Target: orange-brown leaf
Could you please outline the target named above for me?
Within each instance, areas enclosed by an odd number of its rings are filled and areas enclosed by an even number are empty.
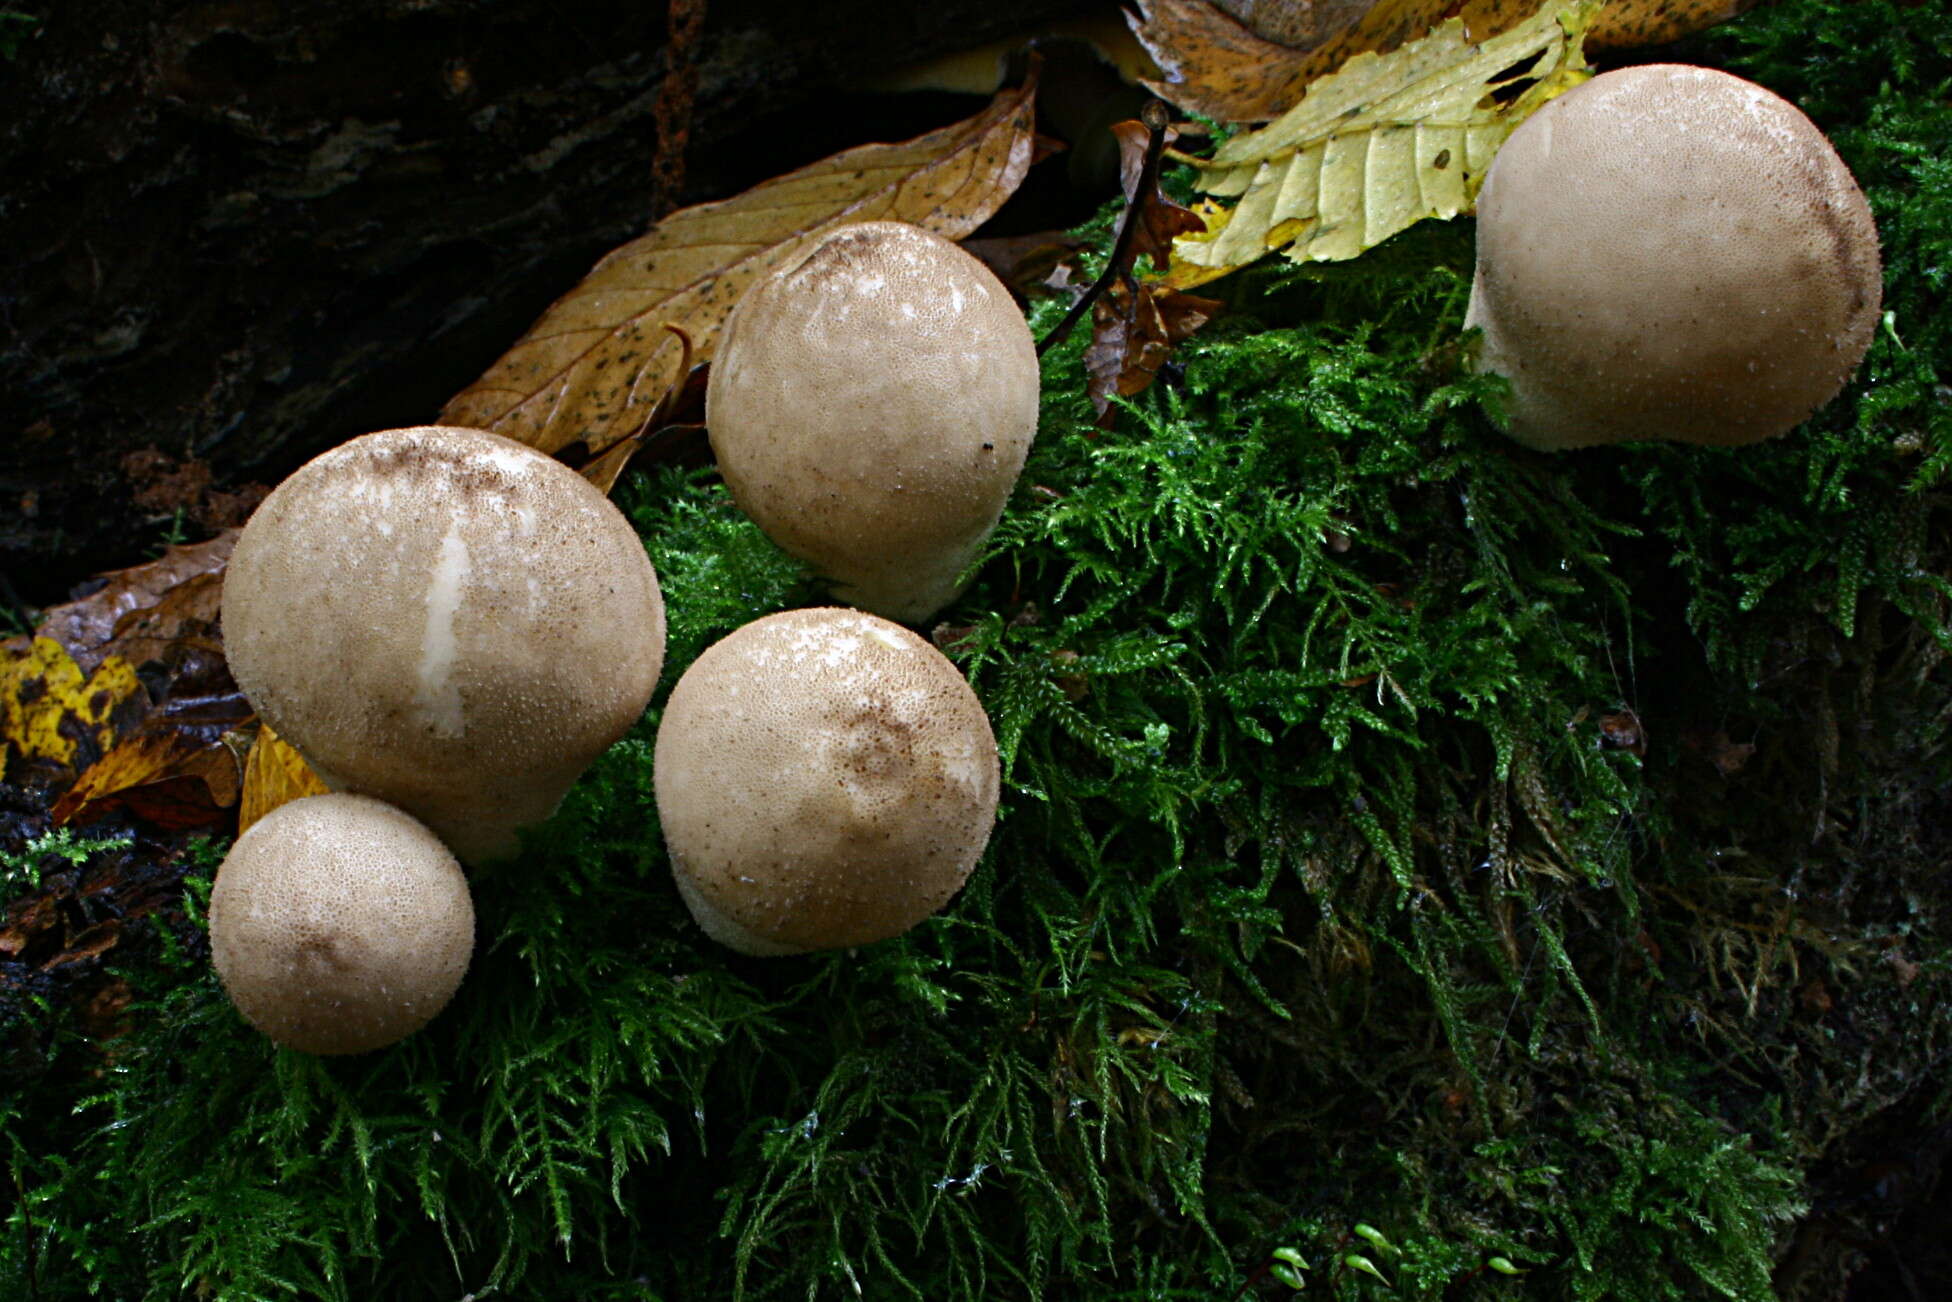
[[[246,762],[239,813],[239,836],[262,817],[283,804],[303,797],[327,793],[330,789],[310,768],[300,754],[265,724],[260,730]]]
[[[722,321],[748,285],[838,224],[870,220],[904,220],[954,240],[973,231],[1014,192],[1029,167],[1033,151],[1034,75],[1023,87],[1002,93],[978,116],[903,143],[867,145],[843,152],[725,200],[678,211],[601,260],[583,281],[562,298],[490,370],[447,404],[442,421],[496,431],[551,453],[580,440],[596,455],[635,432],[675,378],[682,346],[663,329],[668,322],[689,331],[698,361],[711,357]]]
[[[1229,122],[1268,122],[1298,104],[1310,83],[1333,71],[1352,56],[1367,51],[1386,52],[1429,32],[1449,16],[1461,17],[1471,41],[1487,40],[1534,16],[1541,0],[1376,0],[1357,21],[1312,46],[1290,47],[1266,38],[1205,0],[1136,0],[1141,16],[1130,18],[1135,34],[1166,75],[1163,81],[1146,85],[1181,109]],[[1625,48],[1667,42],[1730,18],[1755,4],[1757,0],[1608,0],[1586,41],[1589,49]],[[1276,30],[1257,17],[1256,24],[1262,31]]]
[[[57,825],[92,822],[117,810],[125,810],[160,828],[181,829],[213,826],[226,820],[224,811],[238,802],[241,780],[236,754],[222,742],[206,743],[187,731],[144,731],[120,741],[87,770],[55,804],[49,817]]]

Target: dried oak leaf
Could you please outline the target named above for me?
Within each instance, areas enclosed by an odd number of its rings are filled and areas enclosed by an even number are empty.
[[[1269,10],[1322,8],[1295,0],[1286,5],[1261,3],[1241,22],[1206,0],[1136,0],[1140,14],[1127,17],[1136,36],[1166,76],[1148,87],[1180,108],[1234,124],[1270,121],[1296,105],[1313,82],[1363,52],[1388,52],[1457,16],[1470,40],[1476,43],[1504,33],[1561,0],[1445,0],[1374,0],[1357,19],[1338,27],[1326,22],[1286,23]],[[1609,0],[1590,36],[1591,49],[1612,49],[1664,43],[1724,21],[1753,6],[1758,0]],[[1295,45],[1274,39],[1289,30],[1308,33]]]
[[[245,764],[238,828],[239,835],[268,813],[291,800],[327,793],[329,789],[294,748],[280,737],[266,724],[260,728]]]
[[[445,406],[441,421],[496,431],[550,453],[581,440],[595,456],[634,433],[677,378],[682,345],[662,327],[669,322],[688,331],[700,362],[711,357],[724,319],[748,285],[837,225],[868,220],[904,220],[954,240],[971,233],[1015,191],[1029,167],[1033,153],[1035,70],[1022,87],[1001,93],[981,114],[903,143],[859,146],[755,187],[733,198],[680,210],[602,259],[581,283],[556,302],[509,352]]]

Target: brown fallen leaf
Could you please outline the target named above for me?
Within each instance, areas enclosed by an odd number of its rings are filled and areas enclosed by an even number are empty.
[[[123,809],[153,826],[171,830],[214,827],[227,821],[226,811],[238,802],[242,779],[237,755],[224,741],[205,742],[192,731],[149,727],[121,741],[86,770],[55,804],[49,815],[55,825],[86,824]]]
[[[1121,176],[1127,204],[1104,268],[1089,287],[1074,295],[1069,310],[1038,344],[1039,356],[1058,345],[1088,309],[1094,318],[1093,338],[1085,353],[1087,387],[1102,426],[1106,425],[1111,396],[1138,393],[1150,384],[1176,345],[1211,317],[1221,304],[1139,280],[1135,274],[1139,256],[1149,256],[1160,273],[1169,269],[1174,237],[1205,230],[1201,218],[1169,200],[1157,186],[1164,146],[1172,137],[1169,109],[1156,99],[1143,106],[1144,121],[1123,121],[1112,128],[1121,151]],[[1047,282],[1061,292],[1070,288],[1068,271],[1062,264]]]
[[[656,444],[668,455],[657,459],[669,462],[680,459],[675,449],[696,434],[702,443],[704,399],[710,366],[692,364],[693,344],[688,332],[667,322],[664,329],[679,340],[681,348],[677,376],[635,432],[611,444],[604,452],[584,462],[569,453],[580,450],[587,456],[587,448],[573,443],[557,455],[578,469],[585,479],[606,496],[611,494],[633,458],[641,451]]]
[[[121,919],[110,918],[85,929],[71,938],[67,947],[39,965],[39,971],[47,972],[57,967],[100,956],[115,945],[121,937]]]
[[[668,322],[689,332],[701,362],[712,355],[723,320],[748,285],[836,225],[867,220],[902,220],[955,240],[972,232],[1016,190],[1030,164],[1033,147],[1035,69],[1022,87],[1002,93],[978,116],[902,143],[860,146],[767,182],[730,199],[680,210],[601,260],[582,282],[554,304],[513,348],[442,410],[442,422],[492,430],[552,453],[580,439],[595,456],[634,433],[677,376],[681,345],[663,329]]]
[[[1168,198],[1158,187],[1156,163],[1149,183],[1145,175],[1151,132],[1146,124],[1137,120],[1124,120],[1110,127],[1119,144],[1121,184],[1127,205],[1138,204],[1137,225],[1130,250],[1132,258],[1149,257],[1156,271],[1163,273],[1168,266],[1174,237],[1204,231],[1206,222],[1198,215]],[[1163,145],[1170,148],[1179,134],[1169,127],[1164,134]],[[1147,193],[1140,194],[1142,185]]]
[[[119,654],[138,665],[153,657],[188,620],[214,624],[221,597],[221,575],[240,531],[233,527],[199,544],[171,546],[159,560],[101,575],[102,586],[85,597],[45,611],[37,633],[60,644],[84,672],[91,672],[109,656]]]
[[[1280,27],[1257,13],[1251,27],[1205,0],[1136,0],[1140,15],[1128,17],[1137,38],[1164,72],[1164,80],[1145,84],[1181,109],[1232,123],[1258,123],[1280,116],[1299,102],[1310,84],[1365,51],[1386,52],[1430,31],[1448,17],[1461,17],[1470,41],[1487,40],[1532,17],[1543,7],[1539,0],[1376,0],[1357,19],[1315,44],[1291,47],[1262,35]],[[1611,49],[1663,43],[1726,20],[1753,6],[1758,0],[1609,0],[1588,37],[1589,49]],[[1310,7],[1292,0],[1294,8]]]
[[[1150,386],[1176,346],[1212,318],[1223,305],[1218,301],[1142,282],[1119,282],[1093,305],[1094,333],[1084,358],[1090,396],[1101,417],[1108,409],[1112,395],[1131,396]]]
[[[1305,49],[1317,46],[1356,23],[1374,4],[1376,0],[1215,0],[1218,7],[1260,37],[1290,48]]]
[[[245,764],[242,792],[238,818],[239,835],[265,815],[289,801],[312,795],[326,794],[330,789],[308,766],[302,756],[267,725],[262,725]]]
[[[1052,284],[1052,276],[1062,274],[1061,279],[1068,279],[1077,251],[1085,244],[1082,239],[1059,230],[1046,230],[1023,235],[964,239],[961,243],[964,250],[975,256],[1021,301],[1062,292],[1062,286]]]

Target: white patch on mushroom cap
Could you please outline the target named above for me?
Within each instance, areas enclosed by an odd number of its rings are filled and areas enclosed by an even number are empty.
[[[426,621],[415,699],[430,730],[437,736],[452,738],[461,735],[465,724],[460,685],[453,673],[459,649],[454,625],[468,571],[468,551],[457,524],[450,526],[440,545],[426,589]]]
[[[655,574],[635,530],[595,488],[561,463],[498,435],[458,428],[428,427],[370,434],[317,457],[273,491],[243,530],[225,580],[224,633],[232,671],[255,708],[334,788],[378,796],[424,820],[466,860],[513,850],[516,828],[544,819],[585,766],[640,718],[662,666],[665,620]]]

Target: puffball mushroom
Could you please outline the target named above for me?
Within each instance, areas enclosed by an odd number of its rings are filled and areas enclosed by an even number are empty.
[[[209,921],[213,958],[220,982],[244,1018],[279,1044],[312,1054],[355,1054],[386,1046],[422,1028],[451,1000],[468,966],[474,942],[474,912],[460,864],[430,830],[401,811],[371,798],[337,793],[308,797],[282,805],[255,823],[237,840],[219,870],[210,900]]]
[[[1829,142],[1799,110],[1763,88],[1723,72],[1677,65],[1647,65],[1604,73],[1547,104],[1517,129],[1492,160],[1478,201],[1477,268],[1466,324],[1484,328],[1478,367],[1509,378],[1508,432],[1522,444],[1547,450],[1662,437],[1713,445],[1747,444],[1788,431],[1835,395],[1864,356],[1879,316],[1881,279],[1877,231],[1863,195]]]
[[[1028,326],[1006,289],[979,261],[945,239],[907,224],[870,221],[839,227],[747,290],[726,322],[707,387],[707,425],[720,472],[738,504],[774,541],[833,580],[837,599],[891,618],[916,623],[937,611],[961,592],[961,578],[992,531],[1023,466],[1038,420],[1039,366]]]
[[[985,847],[998,801],[998,755],[987,716],[964,678],[934,646],[897,624],[860,611],[824,607],[783,612],[749,623],[707,649],[676,683],[662,719],[653,757],[656,801],[678,888],[698,923],[715,940],[747,954],[768,956],[861,945],[902,933],[943,906],[961,886]]]
[[[479,430],[421,426],[366,435],[314,458],[275,489],[246,524],[229,564],[223,595],[223,627],[231,671],[253,706],[333,788],[379,797],[424,821],[466,862],[498,857],[517,848],[516,829],[545,819],[586,766],[640,718],[661,671],[666,624],[657,579],[641,541],[616,507],[578,474],[525,445]]]

